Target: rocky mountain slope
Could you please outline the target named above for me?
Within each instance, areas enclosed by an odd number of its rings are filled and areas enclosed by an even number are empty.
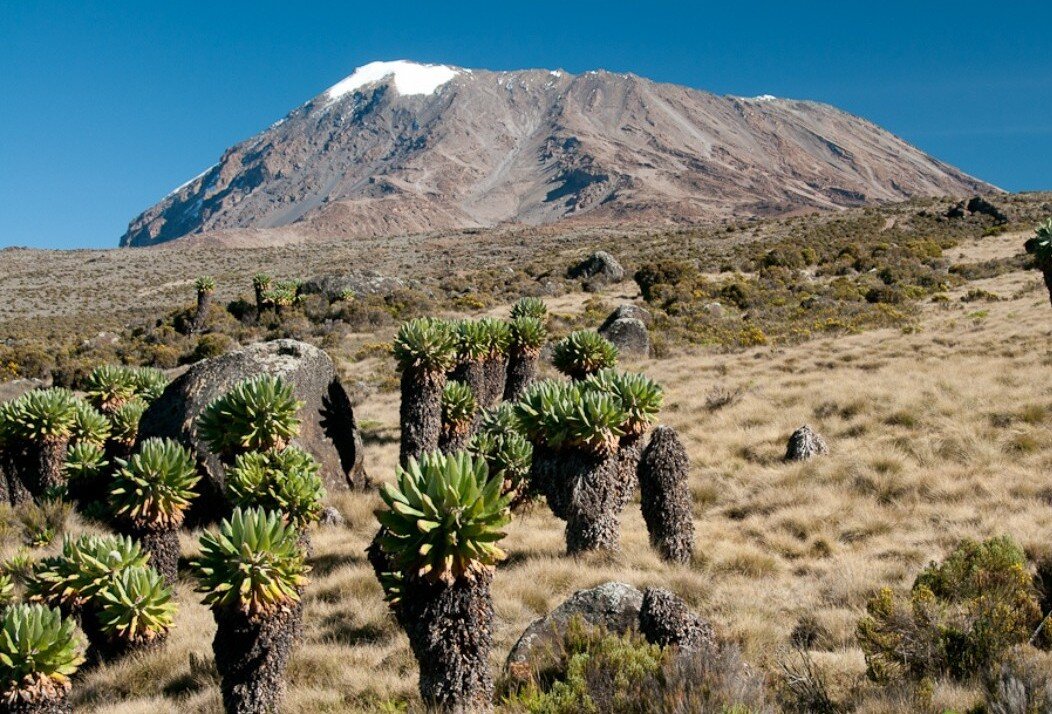
[[[263,132],[227,150],[220,161],[135,218],[120,241],[123,246],[147,246],[191,235],[238,244],[301,242],[321,237],[383,236],[514,223],[536,225],[568,219],[590,223],[681,222],[843,207],[923,195],[963,195],[996,189],[929,156],[869,122],[828,105],[770,97],[721,96],[625,74],[597,71],[578,75],[546,70],[495,72],[399,62],[372,63],[295,110]]]

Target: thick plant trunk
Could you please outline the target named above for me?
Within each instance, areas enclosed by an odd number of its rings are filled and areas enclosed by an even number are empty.
[[[298,604],[263,620],[253,621],[244,614],[235,610],[220,610],[214,612],[218,628],[213,643],[216,666],[221,677],[221,689],[225,713],[230,714],[269,714],[278,712],[285,689],[285,672],[298,627],[297,620],[302,618],[302,607]]]
[[[665,560],[678,563],[688,563],[691,559],[694,547],[694,526],[692,518],[692,504],[688,486],[689,464],[687,454],[675,430],[666,426],[659,426],[654,431],[650,442],[639,461],[639,478],[642,513],[648,529],[651,544]]]
[[[568,481],[571,491],[567,509],[566,542],[568,554],[573,555],[588,551],[601,550],[616,551],[620,549],[620,530],[619,515],[623,507],[623,489],[620,485],[620,467],[617,455],[601,456],[588,453],[575,454],[574,477]]]
[[[487,395],[487,374],[484,361],[480,360],[460,361],[449,375],[450,379],[460,382],[468,386],[474,397],[479,410],[484,409]]]
[[[190,330],[190,334],[195,334],[200,332],[204,328],[212,301],[213,293],[210,291],[202,291],[197,293],[197,304],[196,311],[191,323]]]
[[[71,714],[72,710],[65,693],[59,696],[30,702],[19,700],[10,703],[0,701],[0,714]]]
[[[9,479],[14,478],[13,469],[13,464],[9,453],[4,449],[0,448],[0,503],[7,504],[11,504],[11,490],[9,484]]]
[[[40,496],[45,494],[50,490],[61,487],[65,482],[65,462],[69,441],[69,437],[60,437],[46,440],[39,446],[39,467],[37,473],[38,479],[36,495]]]
[[[14,506],[33,501],[33,495],[27,483],[27,472],[31,470],[31,459],[24,446],[12,444],[4,449],[5,459],[5,466],[8,500]]]
[[[12,502],[16,504],[29,500],[40,500],[49,490],[62,486],[65,482],[64,464],[69,441],[68,437],[48,438],[39,443],[23,445],[16,454],[15,472],[19,485],[14,484],[13,480],[9,480]]]
[[[148,528],[134,528],[129,532],[132,536],[140,541],[144,550],[150,553],[149,564],[155,568],[162,577],[167,585],[174,587],[178,576],[178,564],[180,553],[180,545],[177,528],[169,528],[160,530]]]
[[[539,352],[533,351],[522,351],[513,349],[509,354],[503,398],[506,402],[518,400],[529,386],[536,379],[539,356]]]
[[[1043,270],[1043,275],[1045,284],[1049,294],[1050,303],[1052,303],[1052,268]]]
[[[617,453],[618,471],[618,498],[619,510],[623,510],[631,500],[638,486],[638,477],[637,472],[644,445],[644,434],[630,434],[624,436],[620,439]]]
[[[483,407],[488,410],[498,406],[502,400],[506,387],[507,359],[504,354],[490,355],[483,363],[484,367],[486,387],[485,400]]]
[[[544,496],[555,517],[565,520],[568,516],[569,500],[571,490],[568,486],[572,475],[570,460],[565,455],[542,445],[536,445],[534,449],[529,476],[530,487],[538,493]]]
[[[257,318],[261,315],[265,308],[264,293],[264,287],[260,285],[254,285],[254,293]]]
[[[446,377],[443,373],[425,372],[421,373],[405,370],[401,378],[401,395],[400,418],[401,435],[400,444],[400,463],[405,464],[410,457],[418,459],[424,453],[438,449],[442,425],[441,421],[442,411],[441,400]]]
[[[450,454],[467,449],[473,434],[472,423],[456,425],[443,424],[442,431],[439,442],[439,448],[443,453]]]
[[[403,597],[396,614],[407,634],[420,669],[419,690],[425,704],[438,711],[454,714],[464,714],[492,711],[493,684],[488,662],[492,643],[493,610],[490,591],[492,572],[482,572],[475,579],[459,578],[451,585],[430,583],[421,579],[407,580]]]

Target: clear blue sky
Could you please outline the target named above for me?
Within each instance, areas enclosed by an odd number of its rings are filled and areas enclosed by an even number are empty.
[[[0,19],[0,244],[63,248],[114,246],[132,217],[216,161],[226,147],[257,132],[368,61],[401,58],[492,69],[563,68],[574,73],[602,67],[722,93],[806,98],[828,102],[870,119],[942,159],[1008,190],[1052,189],[1052,2],[754,2],[750,3],[442,2],[154,2],[1,0]]]

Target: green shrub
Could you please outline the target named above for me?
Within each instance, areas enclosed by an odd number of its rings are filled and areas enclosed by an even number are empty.
[[[193,489],[199,480],[195,462],[189,450],[171,439],[149,438],[142,442],[137,452],[126,461],[118,459],[120,468],[114,477],[110,491],[110,504],[114,514],[127,520],[137,527],[175,527],[181,524],[186,511],[195,495]]]
[[[634,274],[634,280],[639,286],[644,300],[649,302],[654,299],[656,286],[675,286],[689,276],[698,272],[692,264],[684,261],[666,260],[643,264]]]
[[[399,582],[409,574],[433,582],[452,583],[462,577],[472,578],[478,572],[491,569],[507,556],[496,543],[505,535],[500,529],[510,521],[508,510],[509,499],[502,494],[502,479],[489,476],[485,460],[463,451],[448,455],[431,451],[418,460],[410,458],[406,466],[396,468],[396,484],[384,484],[379,493],[387,508],[375,512],[383,528],[380,546],[390,556],[396,572],[383,574],[381,581],[388,599],[394,603],[400,596]]]
[[[554,344],[552,350],[552,364],[561,372],[574,379],[582,379],[601,370],[613,367],[617,364],[618,352],[616,347],[596,332],[581,330],[572,333]]]
[[[195,362],[220,356],[234,349],[237,343],[228,335],[221,333],[207,333],[199,337],[194,350],[190,353],[188,361]]]
[[[393,353],[401,371],[422,372],[445,372],[453,366],[458,350],[458,332],[447,322],[430,318],[419,318],[403,323],[394,341]]]
[[[1037,594],[1022,551],[1008,537],[998,537],[980,543],[965,539],[942,564],[932,563],[920,573],[907,597],[897,597],[886,587],[867,603],[867,616],[860,621],[857,630],[858,640],[866,658],[868,675],[875,681],[886,682],[903,676],[916,680],[946,673],[957,679],[967,679],[980,674],[998,660],[1012,646],[1027,642],[1041,620]]]
[[[78,445],[89,445],[102,446],[110,436],[112,428],[108,418],[85,401],[78,399],[75,408],[74,422],[71,434],[71,442]]]
[[[1026,241],[1025,249],[1028,254],[1032,255],[1038,268],[1042,270],[1052,270],[1052,217],[1035,227],[1035,235]]]
[[[769,714],[774,710],[767,702],[763,676],[742,661],[737,647],[727,646],[691,652],[681,652],[649,644],[637,633],[619,636],[585,625],[578,617],[569,623],[564,634],[547,648],[531,657],[527,671],[514,671],[515,680],[503,682],[503,704],[507,711],[543,714],[603,714],[610,712],[641,714],[662,714],[666,712],[708,712],[723,714]]]
[[[152,567],[135,566],[124,569],[116,575],[111,585],[100,593],[99,623],[102,632],[114,639],[118,639],[134,646],[142,646],[166,636],[173,626],[176,606],[172,599],[172,590],[165,583],[161,575]]]
[[[548,311],[544,301],[539,298],[533,297],[522,297],[512,307],[510,316],[513,321],[522,318],[531,318],[543,321],[547,319]]]
[[[108,464],[102,448],[96,444],[88,442],[80,442],[69,446],[64,466],[66,475],[68,480],[76,480],[80,479],[89,480],[101,475]]]

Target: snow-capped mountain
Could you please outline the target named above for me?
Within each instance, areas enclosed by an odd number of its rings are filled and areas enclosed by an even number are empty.
[[[963,195],[996,189],[933,158],[869,122],[825,104],[763,96],[752,98],[717,95],[626,74],[593,71],[578,75],[548,70],[497,72],[399,61],[368,63],[259,134],[228,149],[216,164],[181,186],[132,221],[120,245],[146,246],[200,233],[272,233],[287,241],[323,236],[379,236],[513,223],[544,224],[566,219],[599,223],[680,222],[842,207],[923,195]]]

